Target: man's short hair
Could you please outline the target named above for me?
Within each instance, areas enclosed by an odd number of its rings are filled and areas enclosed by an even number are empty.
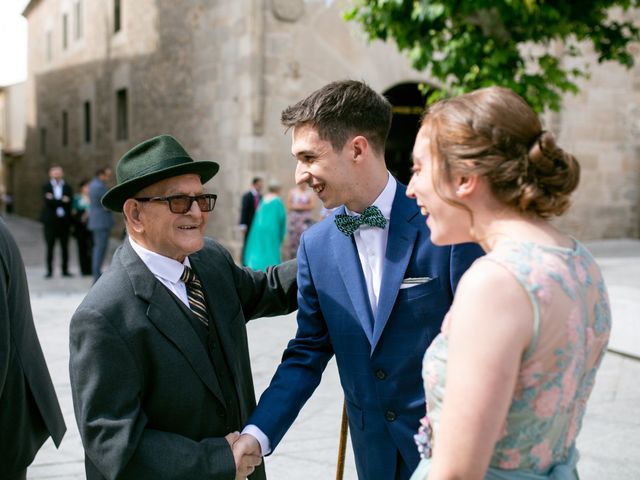
[[[252,185],[254,185],[259,182],[263,180],[262,179],[261,177],[254,177],[252,181]]]
[[[112,168],[108,166],[104,167],[100,167],[100,168],[96,170],[96,174],[94,175],[99,176],[104,175],[108,170],[112,170]]]
[[[288,107],[282,112],[281,119],[282,124],[288,128],[304,125],[310,125],[317,130],[320,138],[330,142],[335,152],[341,150],[349,139],[357,135],[361,135],[365,137],[376,151],[383,154],[387,137],[391,126],[392,110],[390,102],[363,82],[350,80],[332,82],[317,90],[307,97],[294,105]]]

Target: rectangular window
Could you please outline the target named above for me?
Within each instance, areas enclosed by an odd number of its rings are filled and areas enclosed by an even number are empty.
[[[46,60],[51,62],[52,58],[52,33],[51,31],[47,31],[45,36],[46,54]]]
[[[116,33],[120,31],[122,27],[121,20],[122,13],[121,6],[121,0],[114,0],[114,33]]]
[[[46,147],[47,131],[45,127],[41,127],[40,130],[40,151],[41,155],[46,155],[46,151],[47,151]]]
[[[80,0],[78,0],[74,5],[75,27],[75,40],[82,38],[82,4]]]
[[[68,112],[63,110],[62,115],[62,145],[67,147],[68,143]]]
[[[84,120],[84,140],[87,144],[91,143],[92,139],[91,105],[91,101],[85,101],[83,109],[84,110],[83,114]]]
[[[127,89],[121,89],[116,92],[116,140],[128,140],[128,106]]]
[[[62,21],[62,45],[63,49],[67,49],[68,45],[68,16],[67,14],[63,14]]]

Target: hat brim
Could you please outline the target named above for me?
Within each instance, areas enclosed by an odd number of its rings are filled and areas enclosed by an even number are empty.
[[[127,199],[132,197],[138,192],[144,188],[165,179],[181,175],[190,174],[194,174],[199,175],[203,184],[215,176],[219,169],[219,164],[212,161],[192,161],[194,162],[185,163],[164,169],[124,182],[113,187],[102,197],[101,202],[104,207],[115,212],[122,212],[123,205]]]

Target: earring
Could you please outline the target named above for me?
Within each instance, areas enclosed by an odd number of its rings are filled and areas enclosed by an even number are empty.
[[[455,192],[456,197],[459,197],[461,195],[462,191],[463,190],[459,188],[459,190],[458,188]]]

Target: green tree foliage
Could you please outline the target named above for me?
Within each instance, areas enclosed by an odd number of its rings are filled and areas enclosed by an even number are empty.
[[[599,62],[614,61],[628,67],[633,66],[633,57],[629,50],[630,43],[639,40],[639,28],[623,13],[638,6],[639,0],[353,0],[344,15],[346,20],[359,22],[369,39],[394,40],[399,50],[407,53],[414,67],[419,70],[429,69],[431,76],[442,84],[444,89],[433,92],[428,99],[429,103],[445,96],[454,95],[491,85],[506,86],[519,93],[538,111],[545,109],[559,110],[563,92],[578,92],[577,80],[588,75],[588,65],[568,67],[563,66],[563,57],[581,57],[580,42],[591,44]]]

